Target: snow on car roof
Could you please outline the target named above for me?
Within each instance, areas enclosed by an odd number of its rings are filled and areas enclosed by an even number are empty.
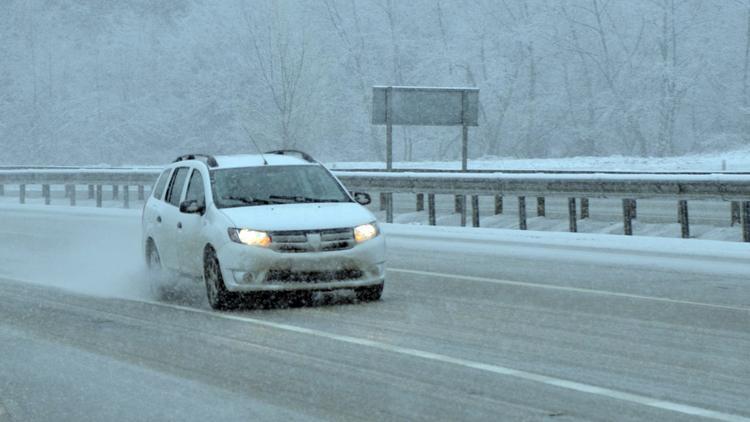
[[[261,166],[265,164],[260,154],[242,154],[240,155],[220,155],[214,157],[218,163],[218,168],[246,167],[253,166]],[[310,165],[312,164],[300,158],[288,155],[270,154],[264,154],[263,156],[269,165]]]

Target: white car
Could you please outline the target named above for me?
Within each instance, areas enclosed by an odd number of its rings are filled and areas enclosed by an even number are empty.
[[[361,302],[379,300],[383,290],[385,275],[385,242],[372,213],[362,206],[370,202],[369,194],[362,193],[350,194],[335,176],[307,154],[289,149],[261,154],[221,156],[187,155],[177,158],[159,177],[144,207],[142,222],[144,252],[152,281],[160,291],[172,287],[176,273],[204,282],[210,306],[215,309],[230,309],[243,302],[258,302],[274,292],[298,292],[303,294],[340,289],[353,289]]]

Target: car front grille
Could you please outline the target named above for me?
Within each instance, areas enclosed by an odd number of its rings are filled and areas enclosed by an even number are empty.
[[[306,231],[283,231],[271,232],[271,248],[277,252],[290,253],[321,252],[343,250],[352,248],[355,244],[352,228],[341,228],[339,229],[333,229]]]
[[[326,271],[302,271],[280,270],[271,270],[266,274],[266,283],[314,283],[353,280],[360,279],[363,275],[362,270],[350,269],[342,269],[344,270]]]

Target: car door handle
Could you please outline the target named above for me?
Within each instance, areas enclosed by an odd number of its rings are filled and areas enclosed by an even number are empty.
[[[156,219],[157,223],[161,223],[162,222],[162,218],[159,216],[157,216]]]
[[[180,222],[177,223],[177,228],[180,229],[182,228],[182,223]]]

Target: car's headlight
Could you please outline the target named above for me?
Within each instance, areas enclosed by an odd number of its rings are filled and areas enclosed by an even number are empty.
[[[229,228],[228,233],[231,240],[235,242],[253,246],[267,247],[271,242],[271,238],[269,234],[263,231],[251,230],[247,229]]]
[[[361,243],[371,239],[375,237],[379,234],[379,230],[376,223],[369,223],[358,226],[354,228],[354,236],[357,243]]]

